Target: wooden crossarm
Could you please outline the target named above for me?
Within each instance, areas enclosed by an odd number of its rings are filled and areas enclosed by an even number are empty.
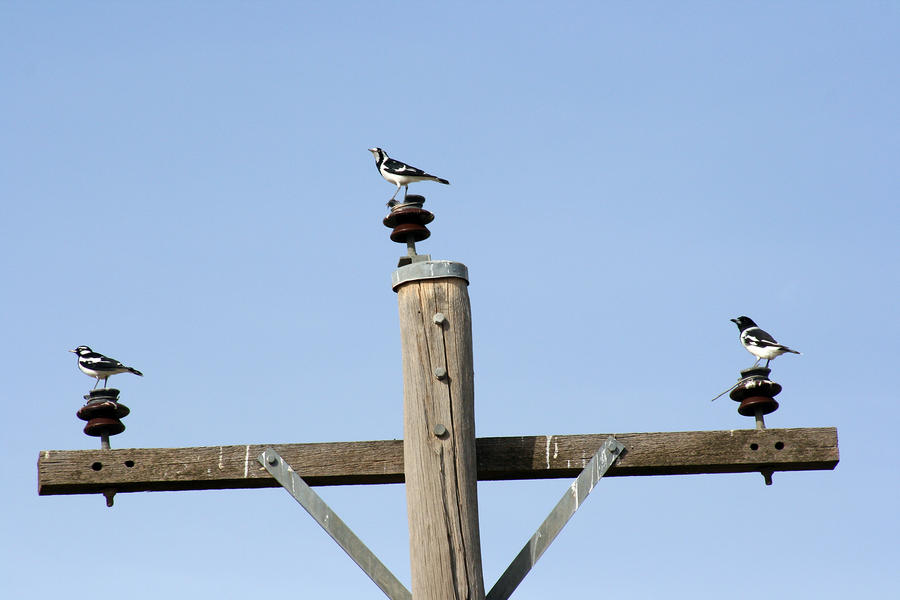
[[[41,450],[38,461],[39,495],[98,493],[110,489],[120,492],[225,489],[275,487],[279,485],[255,459],[267,446],[276,449],[311,486],[398,483],[404,482],[402,440],[377,441],[166,448],[140,448],[101,450]],[[626,454],[607,472],[607,477],[622,476],[817,470],[833,470],[839,460],[836,428],[811,428],[611,434],[626,447]],[[478,480],[574,478],[610,434],[477,438]]]

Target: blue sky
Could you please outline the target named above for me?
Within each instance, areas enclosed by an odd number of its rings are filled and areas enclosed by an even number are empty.
[[[885,597],[898,588],[898,468],[893,442],[897,419],[898,251],[900,7],[891,2],[629,3],[150,3],[0,2],[0,252],[7,373],[0,588],[19,598],[96,598],[103,587],[134,598],[308,595],[381,599],[379,591],[282,490],[121,494],[110,511],[99,496],[37,497],[35,464],[39,450],[96,448],[74,415],[91,384],[66,350],[83,343],[143,370],[145,378],[121,375],[112,380],[132,412],[113,447],[167,447],[402,438],[402,387],[396,301],[389,278],[403,249],[380,223],[393,188],[379,177],[367,148],[375,146],[452,182],[416,184],[436,218],[420,251],[468,265],[473,315],[477,429],[480,436],[752,428],[728,398],[709,403],[752,363],[728,318],[745,314],[804,355],[776,359],[771,376],[785,387],[769,427],[838,426],[842,459],[835,471],[778,474],[769,488],[758,474],[611,479],[603,482],[516,592],[521,600],[582,594],[710,598]],[[485,578],[488,588],[563,493],[567,480],[478,484]],[[404,489],[396,485],[319,489],[323,497],[408,586],[409,572]]]

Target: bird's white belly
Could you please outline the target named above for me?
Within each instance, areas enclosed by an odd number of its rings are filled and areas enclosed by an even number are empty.
[[[415,175],[400,175],[388,173],[384,174],[384,178],[390,182],[398,186],[398,187],[407,185],[413,182],[419,182],[433,179],[429,175],[428,177]]]
[[[386,180],[390,182],[399,187],[406,184],[408,178],[403,177],[393,174],[388,173],[383,175]]]
[[[766,360],[770,360],[778,356],[782,355],[785,351],[781,348],[777,346],[760,347],[754,346],[748,346],[748,351],[759,358]]]
[[[123,373],[128,369],[124,368],[120,368],[99,370],[95,370],[87,366],[79,365],[79,369],[88,376],[100,379],[105,379],[112,375]]]
[[[88,367],[82,366],[80,363],[78,366],[81,371],[85,374],[91,377],[98,378],[102,378],[106,375],[102,375],[98,372]]]

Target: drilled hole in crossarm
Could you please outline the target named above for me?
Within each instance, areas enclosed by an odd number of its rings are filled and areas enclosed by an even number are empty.
[[[757,443],[751,443],[750,445],[750,449],[754,451],[758,450],[759,447]]]
[[[777,441],[774,446],[778,450],[782,450],[785,446],[785,444],[781,441]]]
[[[103,464],[99,462],[96,462],[92,463],[91,468],[95,471],[100,471],[102,468]]]
[[[129,468],[135,467],[133,466],[135,465],[134,461],[130,460],[126,460],[124,463],[125,466]]]

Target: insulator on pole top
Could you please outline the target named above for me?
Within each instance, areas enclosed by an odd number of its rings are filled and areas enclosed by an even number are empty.
[[[430,259],[430,255],[420,255],[416,253],[415,243],[427,239],[431,234],[426,225],[434,220],[434,214],[422,208],[426,197],[419,195],[407,195],[404,202],[393,205],[390,213],[382,220],[385,226],[392,229],[390,239],[395,242],[407,245],[407,255],[400,258],[399,266]]]

